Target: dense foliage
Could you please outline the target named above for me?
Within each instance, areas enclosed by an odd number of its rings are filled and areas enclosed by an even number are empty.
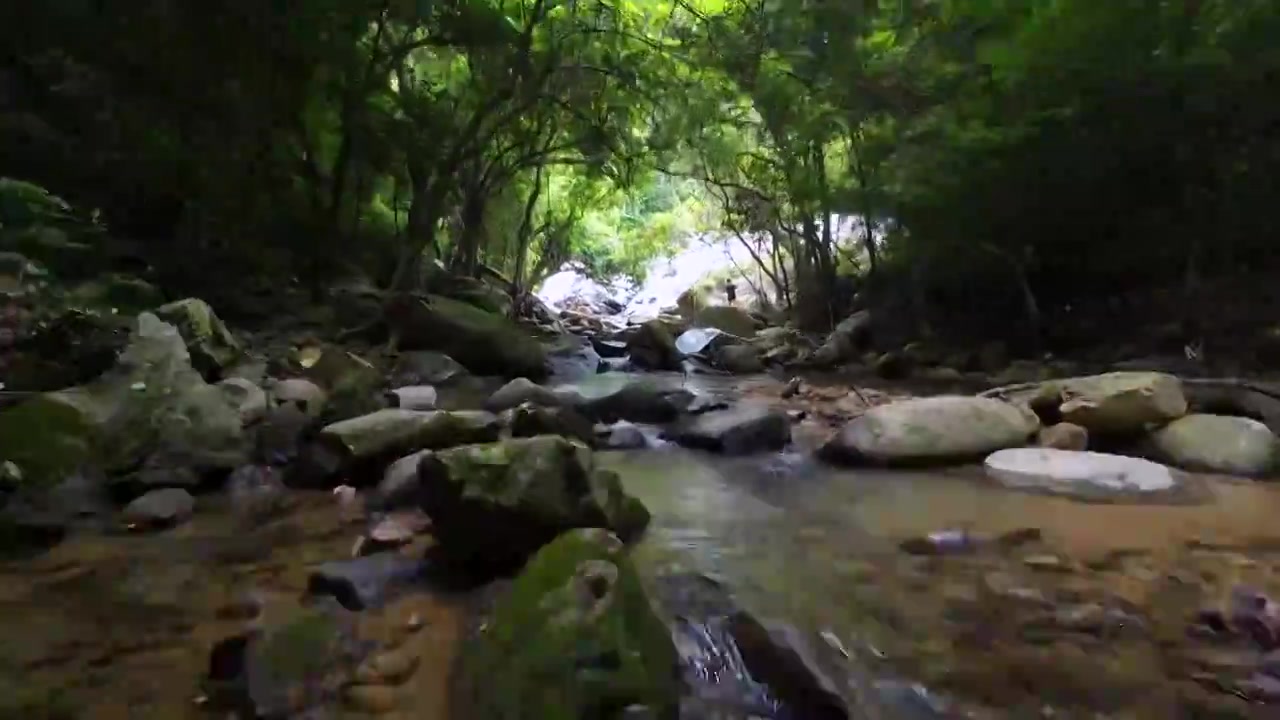
[[[978,332],[1019,327],[1029,344],[1052,343],[1070,313],[1114,311],[1119,288],[1168,292],[1187,340],[1207,330],[1200,309],[1217,281],[1274,264],[1271,207],[1280,161],[1280,50],[1280,2],[1258,0],[314,0],[286,4],[223,0],[112,4],[53,0],[18,4],[0,35],[9,51],[0,69],[0,174],[39,183],[81,207],[99,208],[107,225],[175,284],[236,276],[297,277],[316,288],[358,269],[385,286],[428,283],[437,260],[459,273],[500,275],[524,289],[571,259],[603,273],[634,272],[691,233],[715,227],[742,237],[801,324],[823,326],[848,309],[847,276],[857,276],[864,301],[905,309],[911,325]],[[833,215],[869,217],[853,238],[839,238]],[[956,323],[957,310],[980,322]]]

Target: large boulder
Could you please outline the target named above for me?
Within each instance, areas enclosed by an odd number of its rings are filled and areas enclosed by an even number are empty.
[[[457,447],[423,455],[418,468],[422,509],[433,519],[435,535],[448,556],[470,571],[489,569],[499,571],[520,566],[537,549],[568,529],[584,527],[607,528],[626,540],[637,535],[648,524],[649,514],[639,501],[623,492],[618,475],[595,467],[590,448],[559,436],[541,436]]]
[[[830,365],[851,360],[857,357],[859,353],[869,347],[872,317],[869,311],[863,310],[854,313],[837,324],[824,343],[815,353],[813,359],[815,363],[822,365]]]
[[[561,396],[545,386],[536,383],[526,378],[520,377],[510,381],[494,392],[484,403],[485,409],[494,412],[500,412],[517,406],[526,403],[545,406],[557,406],[562,404]]]
[[[445,353],[474,373],[517,377],[541,378],[547,374],[545,350],[538,341],[505,317],[452,298],[432,295],[425,301],[417,299],[401,299],[392,303],[388,318],[402,348],[409,350],[433,350]]]
[[[1264,475],[1275,468],[1277,456],[1277,439],[1265,424],[1249,418],[1203,414],[1194,414],[1182,417],[1153,432],[1148,438],[1156,459],[1185,469],[1255,477]]]
[[[659,320],[652,320],[639,325],[627,340],[627,349],[632,363],[639,367],[652,370],[677,370],[681,368],[682,356],[676,345],[675,338],[666,325]]]
[[[896,402],[871,408],[850,422],[822,448],[821,454],[829,460],[849,463],[904,464],[950,461],[978,457],[996,450],[1023,445],[1039,428],[1039,421],[1030,410],[1018,405],[988,398],[957,396],[939,396]]]
[[[765,367],[758,350],[750,344],[734,344],[720,348],[715,355],[715,360],[721,368],[731,373],[740,374],[747,374],[763,372]]]
[[[791,437],[791,421],[785,414],[761,405],[742,404],[735,407],[703,413],[689,418],[677,424],[665,433],[666,437],[685,446],[733,455],[740,455],[755,452],[777,450],[786,446]]]
[[[620,541],[603,530],[579,530],[565,534],[538,552],[498,603],[485,627],[464,647],[459,664],[462,715],[477,720],[502,720],[521,717],[566,720],[611,717],[676,717],[680,693],[677,653],[668,630],[657,616]]]
[[[114,470],[136,467],[145,457],[158,453],[196,467],[232,469],[242,463],[248,450],[238,410],[219,387],[208,384],[194,367],[178,329],[149,313],[143,313],[116,367],[93,382],[52,394],[60,401],[80,409],[97,429],[102,439],[105,467]]]
[[[1064,401],[1059,408],[1063,420],[1086,428],[1092,435],[1119,435],[1140,433],[1152,426],[1163,425],[1186,414],[1187,403],[1178,377],[1162,373],[1129,371],[1066,379],[1052,383],[1061,390]]]
[[[702,308],[695,313],[691,325],[697,327],[712,327],[739,338],[748,339],[754,336],[757,329],[757,322],[747,311],[733,305],[716,305]]]
[[[207,378],[220,376],[223,370],[233,365],[243,357],[243,348],[206,302],[198,298],[187,298],[160,306],[153,312],[159,319],[177,327],[188,348],[193,366]]]
[[[0,413],[0,462],[12,463],[17,469],[19,484],[46,487],[61,481],[83,465],[98,463],[101,439],[93,418],[82,408],[67,402],[57,393],[37,396]]]

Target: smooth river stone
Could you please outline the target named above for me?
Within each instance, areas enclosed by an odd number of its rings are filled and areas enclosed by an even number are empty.
[[[1047,448],[1016,448],[996,451],[983,462],[988,476],[1010,487],[1039,489],[1070,494],[1083,492],[1136,493],[1167,491],[1177,487],[1177,480],[1168,467],[1148,460],[1096,452],[1063,450]]]

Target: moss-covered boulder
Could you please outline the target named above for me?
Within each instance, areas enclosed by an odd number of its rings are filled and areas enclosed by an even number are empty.
[[[392,303],[388,313],[388,320],[399,341],[400,347],[407,350],[433,350],[445,353],[474,373],[538,379],[547,375],[545,350],[537,340],[505,317],[456,299],[433,295],[426,300],[403,298]]]
[[[464,648],[460,662],[460,702],[465,716],[477,720],[513,720],[518,717],[545,720],[592,720],[623,717],[626,708],[647,707],[646,718],[676,718],[680,691],[677,654],[670,635],[654,611],[619,540],[603,530],[579,530],[563,535],[537,553],[496,607],[489,622]]]
[[[585,527],[607,528],[627,540],[637,535],[648,525],[649,513],[639,501],[624,492],[617,474],[596,468],[590,448],[560,436],[540,436],[458,447],[424,455],[419,463],[418,476],[422,509],[433,519],[433,530],[446,555],[471,572],[501,572],[517,567],[539,548],[566,530]]]
[[[92,418],[82,409],[64,401],[57,393],[37,396],[18,405],[0,412],[0,462],[11,462],[19,469],[19,484],[46,488],[64,479],[81,466],[97,463],[100,437]]]
[[[322,414],[325,421],[335,422],[371,413],[385,406],[383,395],[385,388],[384,374],[377,366],[360,356],[334,346],[314,346],[300,349],[296,359],[303,376],[328,392]]]
[[[418,411],[399,408],[386,408],[373,413],[331,424],[321,430],[319,439],[352,459],[359,460],[390,456],[397,457],[424,449],[438,449],[467,444],[488,442],[498,439],[500,427],[497,416],[484,411]]]
[[[682,355],[676,346],[675,337],[668,327],[659,320],[650,320],[637,327],[627,340],[627,350],[632,363],[642,368],[654,370],[680,370],[682,363]]]
[[[160,306],[153,312],[159,319],[177,327],[190,353],[192,365],[207,378],[219,377],[222,371],[239,361],[243,355],[243,348],[206,302],[197,298],[187,298]]]

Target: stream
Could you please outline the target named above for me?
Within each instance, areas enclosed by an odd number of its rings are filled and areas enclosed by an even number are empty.
[[[733,459],[662,444],[651,450],[599,452],[599,462],[619,472],[627,490],[648,505],[654,521],[632,555],[675,635],[691,689],[682,718],[824,718],[788,705],[758,677],[728,618],[741,611],[784,633],[811,672],[825,680],[857,718],[900,720],[943,718],[1101,718],[1251,717],[1237,697],[1206,689],[1205,674],[1228,673],[1232,662],[1187,639],[1188,617],[1241,582],[1275,593],[1280,589],[1280,494],[1269,485],[1203,477],[1212,490],[1200,504],[1169,505],[1088,503],[1003,489],[985,481],[977,467],[922,472],[836,469],[812,460],[808,432],[800,428],[794,450]],[[356,529],[327,493],[298,493],[291,513],[261,527],[243,528],[216,498],[203,504],[192,522],[159,535],[88,534],[72,538],[41,556],[0,564],[0,693],[30,693],[75,708],[34,718],[207,718],[200,686],[212,645],[246,624],[246,596],[269,617],[293,613],[311,565],[349,555]],[[405,641],[419,659],[411,681],[396,690],[397,715],[356,708],[339,717],[448,718],[449,673],[468,612],[467,599],[416,591],[360,618],[372,634],[393,634],[411,617],[424,627]],[[650,381],[682,385],[703,394],[775,393],[779,380],[654,373]],[[909,542],[942,530],[959,531],[966,541],[956,552],[908,552]],[[575,385],[582,393],[605,393],[628,377],[606,373]],[[1242,714],[1188,714],[1187,708],[1215,708],[1233,700]]]

